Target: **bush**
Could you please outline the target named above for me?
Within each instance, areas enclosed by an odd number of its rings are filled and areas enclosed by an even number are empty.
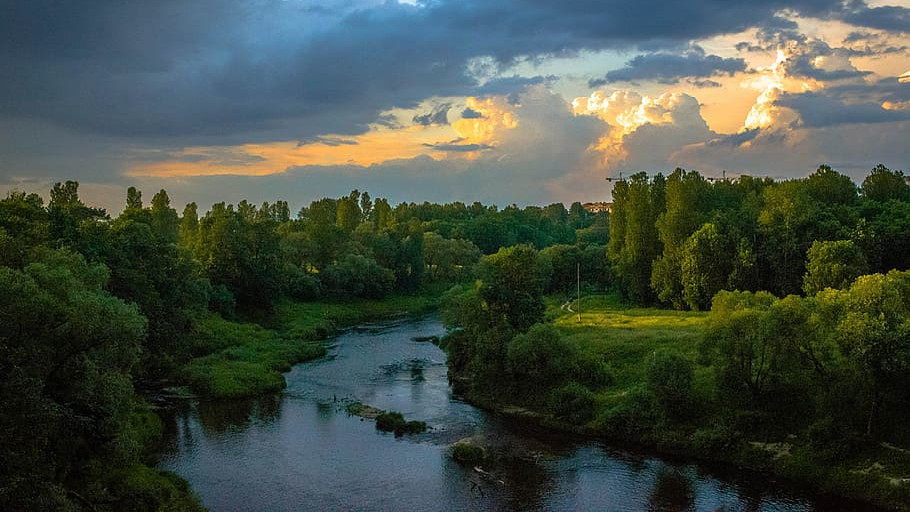
[[[851,431],[848,427],[839,424],[830,418],[824,418],[812,424],[808,430],[809,445],[812,451],[812,456],[821,461],[830,462],[844,460],[855,453],[862,443],[855,435],[851,435]]]
[[[641,387],[632,388],[621,402],[603,413],[598,419],[598,424],[607,436],[635,440],[641,440],[651,432],[659,419],[655,411],[653,395]]]
[[[553,325],[547,324],[534,324],[527,333],[517,335],[509,341],[507,351],[507,363],[509,368],[517,381],[527,383],[533,386],[541,386],[565,380],[572,368],[572,364],[575,357],[574,347],[568,344]]]
[[[426,423],[421,421],[406,421],[400,412],[390,411],[381,414],[376,417],[376,429],[385,432],[394,432],[395,436],[399,437],[405,434],[415,434],[423,432],[427,429]]]
[[[595,413],[596,399],[595,395],[586,387],[576,382],[570,382],[564,386],[553,391],[550,396],[550,407],[554,415],[559,419],[575,425],[582,425],[586,424],[593,419]]]
[[[705,454],[716,456],[727,453],[732,453],[741,440],[741,434],[727,424],[722,422],[715,425],[697,430],[692,436],[692,445],[696,453]]]
[[[320,282],[318,278],[306,272],[298,267],[291,266],[287,272],[286,290],[285,291],[287,295],[294,299],[306,301],[319,299],[320,293]]]
[[[453,459],[460,464],[468,466],[477,466],[483,462],[485,455],[483,448],[467,442],[459,442],[454,445],[452,455]]]
[[[219,284],[212,287],[209,297],[209,309],[216,312],[220,313],[224,316],[229,318],[234,316],[236,307],[236,300],[233,293],[223,284]]]
[[[395,283],[395,276],[392,271],[382,266],[373,259],[358,254],[349,254],[342,259],[324,269],[319,275],[325,292],[341,295],[351,295],[359,297],[379,299],[388,295],[392,290]]]
[[[648,390],[652,393],[661,411],[668,420],[677,421],[693,417],[692,411],[695,402],[692,396],[692,386],[694,374],[691,362],[680,354],[669,352],[657,352],[648,369],[647,378]]]

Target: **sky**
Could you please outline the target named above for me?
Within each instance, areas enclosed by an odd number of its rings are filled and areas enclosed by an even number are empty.
[[[910,80],[898,80],[910,70],[910,0],[690,0],[683,2],[664,0],[384,0],[80,0],[0,0],[0,189],[46,193],[55,181],[79,180],[82,199],[115,214],[124,208],[126,187],[137,186],[148,198],[165,188],[177,208],[193,200],[205,209],[215,202],[287,200],[294,210],[317,198],[341,196],[355,188],[392,201],[481,202],[498,205],[610,200],[611,178],[642,171],[667,173],[678,167],[708,175],[803,177],[825,163],[859,181],[877,164],[910,172]]]

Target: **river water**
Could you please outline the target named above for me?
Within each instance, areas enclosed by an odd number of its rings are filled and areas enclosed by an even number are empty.
[[[447,383],[444,353],[431,343],[415,341],[416,337],[442,334],[443,328],[437,318],[362,326],[330,340],[327,357],[297,365],[286,375],[288,387],[281,395],[242,401],[221,402],[187,401],[164,415],[167,442],[159,465],[187,479],[206,507],[213,511],[355,510],[360,511],[551,510],[637,511],[641,510],[770,511],[858,510],[862,505],[823,498],[753,475],[735,474],[690,463],[674,461],[543,432],[472,407],[453,396]],[[426,433],[398,438],[376,430],[373,421],[349,415],[343,406],[353,400],[404,414],[405,418],[425,421],[431,428]],[[497,462],[479,471],[461,467],[450,458],[450,443],[470,437],[488,444]]]

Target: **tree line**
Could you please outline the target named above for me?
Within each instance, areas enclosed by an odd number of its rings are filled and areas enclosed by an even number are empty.
[[[857,188],[850,178],[824,165],[806,178],[781,181],[743,176],[735,180],[708,180],[697,173],[678,169],[668,176],[639,173],[615,184],[610,225],[610,239],[607,252],[619,292],[637,304],[661,304],[680,309],[708,310],[715,294],[721,290],[769,291],[779,296],[819,291],[827,286],[839,286],[863,274],[910,268],[910,189],[902,173],[878,165]]]

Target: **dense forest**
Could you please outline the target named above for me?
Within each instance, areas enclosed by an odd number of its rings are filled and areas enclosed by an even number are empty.
[[[543,252],[528,246],[512,246],[482,258],[476,269],[477,282],[451,289],[444,319],[456,328],[445,340],[453,380],[472,401],[502,410],[520,406],[548,425],[613,439],[638,442],[669,451],[773,470],[835,492],[857,495],[889,504],[908,503],[910,489],[900,483],[910,468],[906,447],[910,439],[910,295],[910,189],[902,173],[879,166],[858,187],[847,177],[824,165],[806,178],[778,182],[768,179],[707,180],[697,173],[678,169],[668,176],[640,173],[615,184],[607,252],[614,296],[590,297],[587,316],[565,313],[547,299],[553,268]]]
[[[152,469],[161,423],[136,389],[151,390],[182,383],[196,393],[231,397],[277,390],[285,384],[280,374],[290,363],[320,354],[312,327],[279,335],[260,326],[274,324],[280,302],[312,303],[326,317],[329,303],[384,298],[394,294],[433,293],[472,276],[473,266],[482,255],[516,243],[541,248],[564,274],[552,286],[564,287],[568,270],[581,262],[599,270],[589,275],[588,287],[604,287],[608,275],[604,257],[608,217],[591,215],[579,205],[497,209],[479,204],[401,204],[393,208],[388,202],[354,190],[348,197],[316,200],[292,217],[287,202],[215,204],[204,214],[191,202],[178,214],[163,189],[146,205],[136,188],[126,190],[125,207],[116,218],[81,202],[76,181],[55,184],[46,205],[39,195],[13,192],[0,202],[0,411],[0,460],[0,508],[7,510],[119,510],[194,509],[199,507],[180,478]]]
[[[215,204],[203,214],[193,202],[178,213],[162,189],[146,204],[136,188],[126,190],[124,210],[115,218],[80,201],[77,182],[56,183],[46,205],[40,195],[11,192],[0,203],[0,411],[0,508],[8,510],[192,510],[201,508],[183,480],[153,468],[161,424],[147,398],[162,389],[175,389],[206,396],[228,398],[280,391],[290,364],[323,354],[318,339],[336,325],[364,319],[364,311],[388,312],[403,297],[443,297],[443,317],[451,332],[442,340],[454,386],[475,403],[492,407],[520,405],[550,426],[682,452],[831,480],[847,493],[879,492],[881,474],[855,473],[846,465],[871,452],[909,444],[910,378],[910,189],[902,173],[879,166],[859,185],[825,165],[806,178],[784,181],[746,177],[713,181],[679,169],[667,176],[640,173],[615,184],[612,213],[591,214],[581,204],[498,208],[479,204],[390,204],[365,192],[314,201],[293,215],[287,202]],[[796,446],[785,467],[754,452],[755,439]],[[588,299],[591,325],[566,314],[580,289]],[[900,486],[883,490],[884,501],[907,495]],[[646,323],[658,317],[676,322],[669,329]]]

